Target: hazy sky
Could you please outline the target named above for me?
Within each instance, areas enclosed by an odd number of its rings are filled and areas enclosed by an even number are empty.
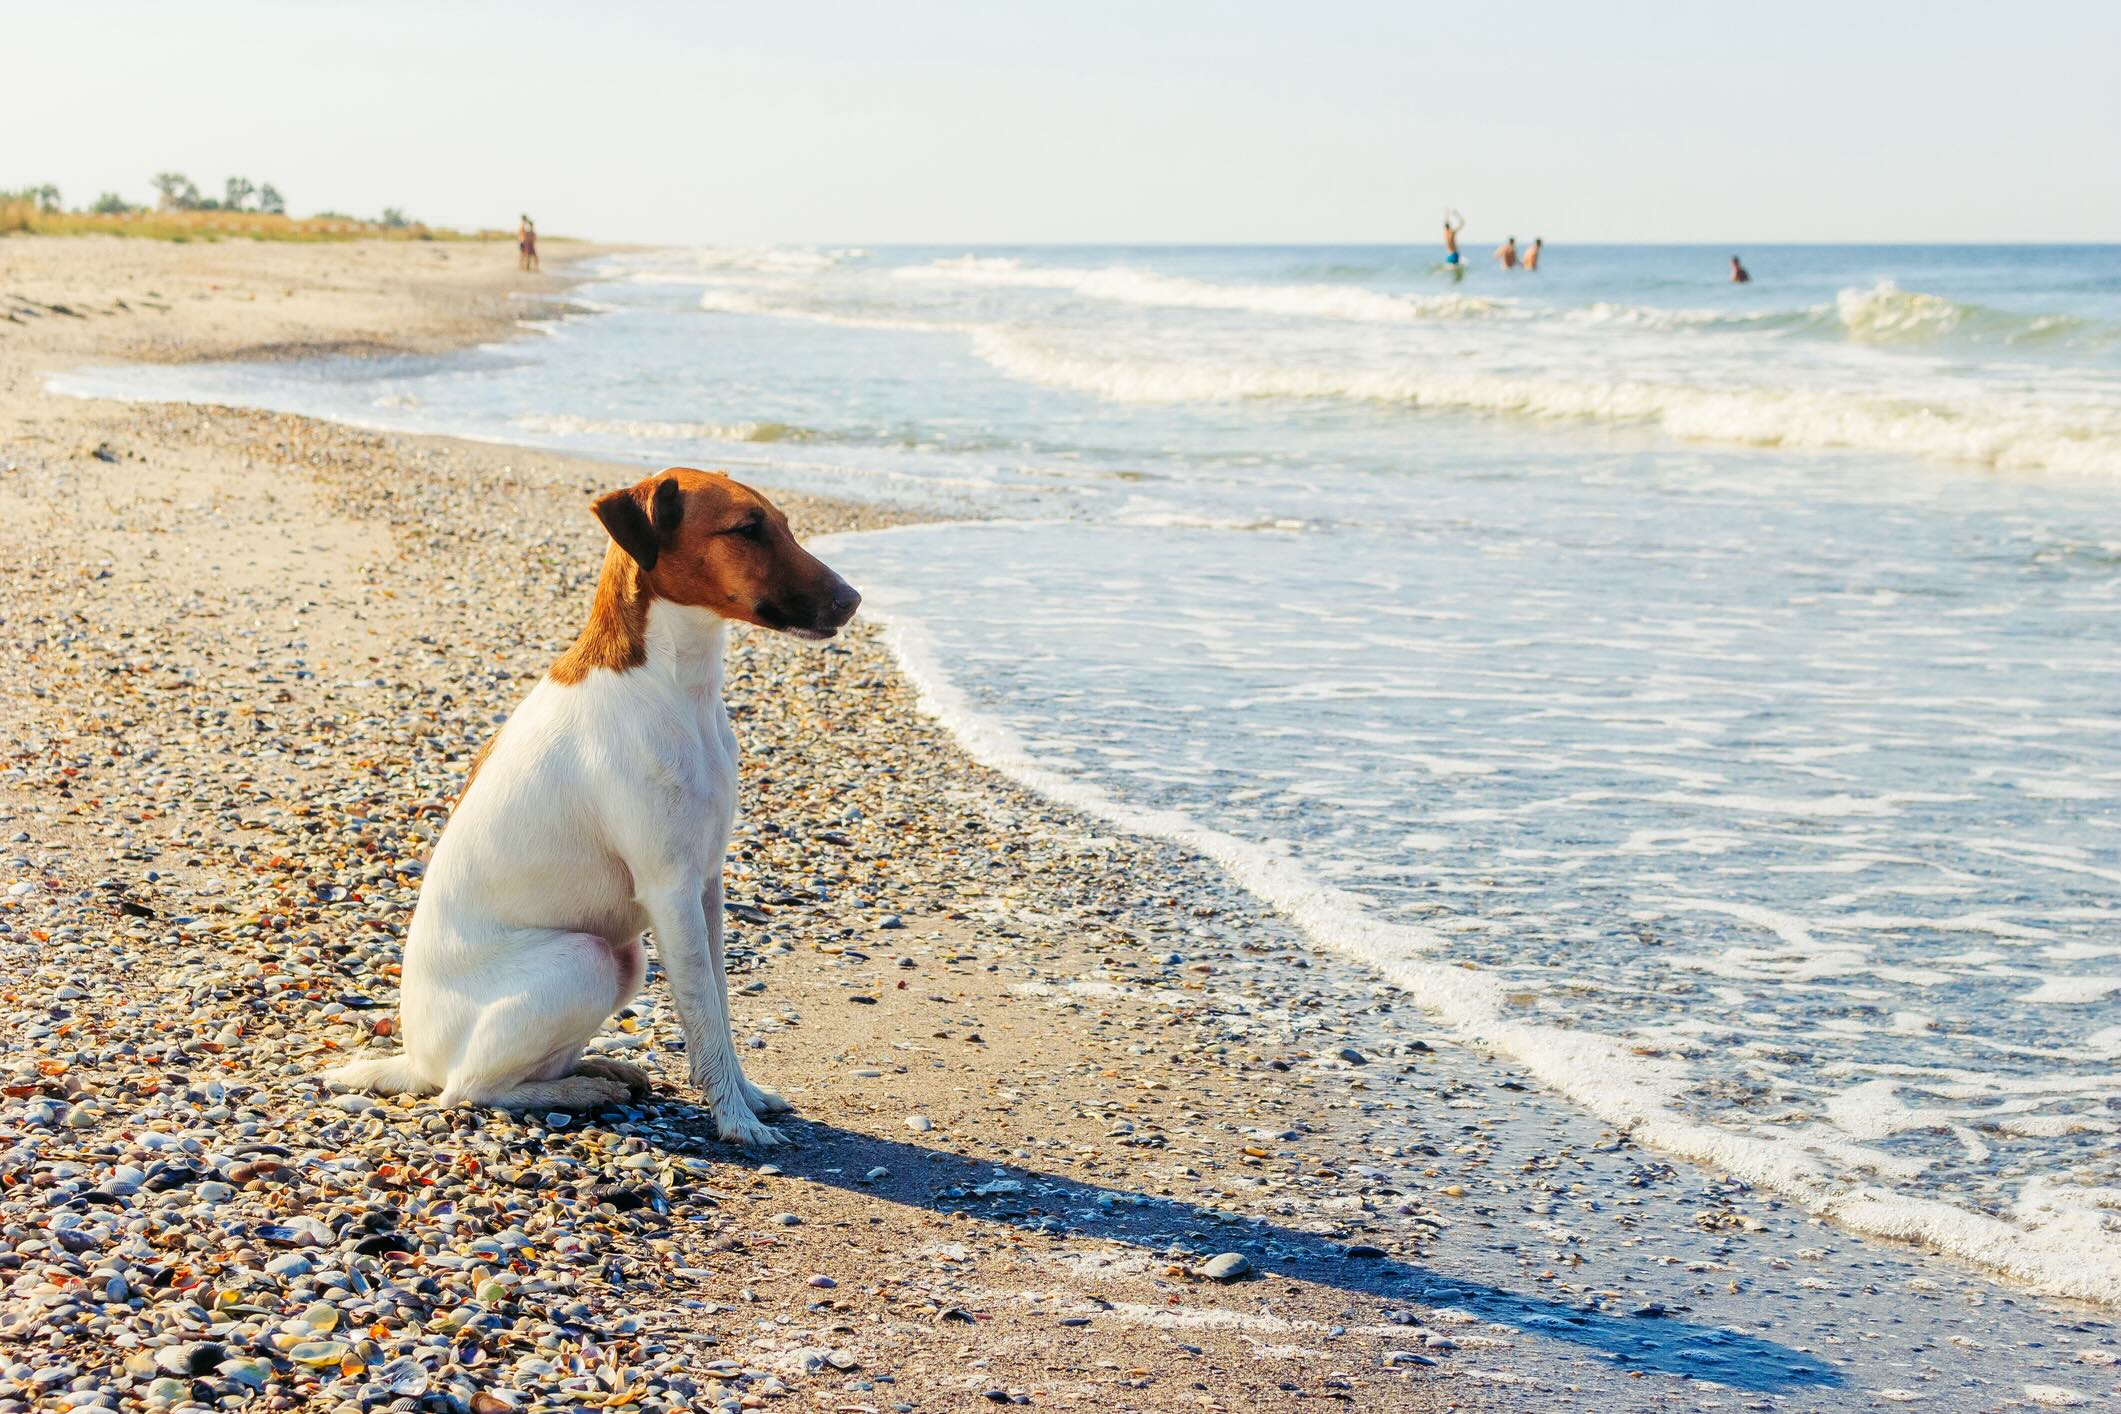
[[[399,207],[433,223],[506,225],[527,208],[546,232],[689,242],[1311,241],[1428,239],[1446,202],[1464,208],[1475,240],[1543,235],[1550,240],[2120,240],[2121,3],[2093,3],[1529,3],[1101,3],[622,3],[70,3],[0,0],[0,187],[54,181],[74,203],[107,189],[147,201],[149,175],[173,167],[213,192],[231,171],[277,183],[297,211]]]

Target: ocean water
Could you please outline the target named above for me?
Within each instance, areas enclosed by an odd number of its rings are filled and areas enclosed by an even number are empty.
[[[1451,282],[1429,248],[700,249],[615,258],[547,334],[451,359],[91,370],[56,380],[81,394],[214,399],[657,462],[721,465],[761,484],[916,500],[955,522],[832,540],[826,555],[861,588],[936,709],[982,758],[1119,824],[1184,840],[1216,858],[1323,947],[1353,955],[1571,1100],[1662,1148],[1772,1186],[1861,1232],[1920,1239],[2050,1293],[2121,1302],[2121,247],[1744,249],[1754,284],[1725,284],[1726,249],[1555,247],[1537,275],[1474,266]]]

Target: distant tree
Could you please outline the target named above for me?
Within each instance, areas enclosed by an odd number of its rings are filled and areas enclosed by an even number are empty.
[[[42,212],[53,213],[61,210],[61,193],[57,187],[48,183],[26,190],[25,195],[34,200]]]
[[[386,228],[397,229],[413,224],[400,208],[391,207],[385,208],[380,218],[380,224]]]
[[[197,203],[197,189],[186,176],[180,173],[166,171],[157,174],[149,180],[158,194],[158,205],[160,209],[187,209]]]
[[[284,199],[276,187],[271,182],[261,183],[257,190],[258,209],[263,212],[275,214],[285,214],[286,208]]]
[[[223,205],[227,210],[238,211],[244,209],[245,203],[256,191],[255,187],[247,178],[239,176],[231,176],[225,179]]]
[[[91,214],[104,215],[120,215],[132,213],[136,208],[115,192],[106,192],[101,194],[90,208]]]
[[[357,219],[348,213],[332,210],[325,210],[315,213],[314,219],[324,220],[353,221]]]

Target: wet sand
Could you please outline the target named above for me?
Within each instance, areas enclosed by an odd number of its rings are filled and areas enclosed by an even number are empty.
[[[78,401],[45,395],[38,376],[89,361],[443,349],[497,336],[565,301],[566,276],[518,276],[506,248],[220,245],[0,240],[0,708],[10,749],[0,786],[0,960],[9,1025],[0,1070],[0,1409],[81,1407],[632,1407],[1285,1409],[1328,1398],[1363,1408],[2011,1408],[2112,1394],[2117,1337],[2107,1313],[2015,1295],[1958,1266],[1852,1239],[1731,1181],[1642,1152],[1433,1029],[1411,1001],[1303,948],[1216,871],[1166,845],[1118,838],[972,764],[925,715],[870,628],[823,648],[743,631],[733,641],[730,708],[747,757],[740,835],[729,865],[738,1036],[755,1076],[799,1105],[786,1148],[749,1154],[718,1144],[687,1088],[660,982],[601,1042],[663,1077],[654,1102],[594,1116],[506,1116],[332,1095],[317,1072],[390,1031],[397,951],[427,853],[475,750],[575,631],[602,551],[585,499],[639,468],[222,408]],[[906,511],[779,495],[801,533],[884,526]]]

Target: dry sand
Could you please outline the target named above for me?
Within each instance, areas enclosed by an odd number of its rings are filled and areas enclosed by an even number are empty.
[[[747,757],[741,833],[730,863],[737,1029],[755,1076],[797,1102],[791,1148],[751,1154],[720,1146],[687,1092],[659,982],[603,1042],[663,1076],[655,1102],[589,1117],[468,1113],[331,1095],[316,1072],[354,1047],[388,1043],[396,954],[427,852],[474,751],[575,630],[602,551],[585,496],[639,475],[634,467],[219,408],[76,401],[44,394],[38,375],[91,361],[449,347],[497,335],[565,294],[565,278],[518,276],[504,247],[214,245],[0,240],[1,839],[0,1408],[633,1407],[1285,1409],[1328,1398],[1363,1408],[1864,1408],[1884,1386],[1854,1365],[1865,1285],[1978,1328],[1991,1288],[1959,1271],[1880,1256],[1744,1190],[1645,1157],[1424,1026],[1404,1001],[1302,951],[1225,881],[1172,848],[1111,837],[966,761],[864,629],[824,649],[745,631],[733,645],[732,711]],[[2098,1390],[2071,1348],[1998,1364],[1925,1336],[1891,1366],[1928,1408],[1998,1408],[2032,1375]],[[783,495],[801,533],[888,524],[898,512]],[[1226,1283],[1208,1273],[1229,1252],[1252,1270]]]

